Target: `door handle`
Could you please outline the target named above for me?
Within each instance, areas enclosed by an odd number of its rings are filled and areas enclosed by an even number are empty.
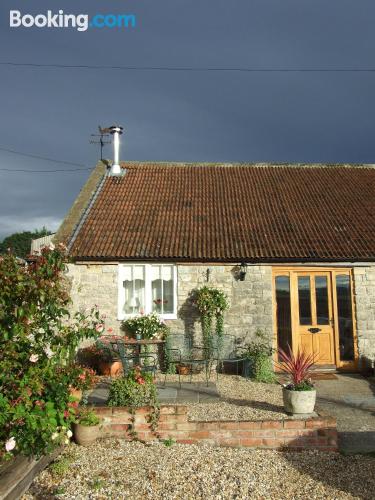
[[[319,328],[310,328],[307,330],[314,334],[319,332],[322,330]]]

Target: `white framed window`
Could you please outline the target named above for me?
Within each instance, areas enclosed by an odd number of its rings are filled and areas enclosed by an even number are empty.
[[[118,269],[118,319],[122,320],[128,317],[155,312],[165,319],[177,319],[177,271],[176,266],[169,264],[119,264]]]

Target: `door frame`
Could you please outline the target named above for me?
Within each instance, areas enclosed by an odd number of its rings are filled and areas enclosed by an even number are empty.
[[[299,319],[297,294],[295,289],[293,290],[294,277],[296,272],[317,273],[322,272],[329,273],[331,281],[331,299],[333,318],[333,337],[336,369],[344,371],[357,371],[358,367],[358,348],[355,307],[353,290],[354,286],[353,273],[353,269],[346,267],[320,267],[316,266],[312,267],[298,266],[276,266],[272,268],[272,286],[273,308],[273,345],[276,350],[278,345],[277,334],[276,290],[275,283],[275,276],[287,276],[290,278],[291,306],[292,343],[296,346],[297,334],[297,327]],[[337,295],[335,283],[335,276],[341,274],[348,275],[350,279],[353,328],[354,361],[345,361],[340,359],[338,319],[337,300]],[[277,362],[277,353],[275,352],[273,361]]]

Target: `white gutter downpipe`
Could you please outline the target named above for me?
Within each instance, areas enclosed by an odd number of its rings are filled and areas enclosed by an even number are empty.
[[[119,176],[124,175],[120,165],[120,157],[119,159],[120,151],[120,136],[123,132],[123,127],[115,125],[110,127],[110,132],[113,136],[114,152],[114,162],[110,169],[109,176]]]

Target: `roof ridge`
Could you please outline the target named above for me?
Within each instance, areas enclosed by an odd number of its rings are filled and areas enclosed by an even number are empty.
[[[375,164],[355,163],[299,163],[277,162],[273,163],[267,162],[198,162],[148,161],[137,161],[128,160],[124,161],[120,161],[120,165],[127,168],[143,168],[151,167],[155,168],[174,167],[209,167],[222,168],[239,167],[268,168],[371,168],[369,169],[375,168]]]

